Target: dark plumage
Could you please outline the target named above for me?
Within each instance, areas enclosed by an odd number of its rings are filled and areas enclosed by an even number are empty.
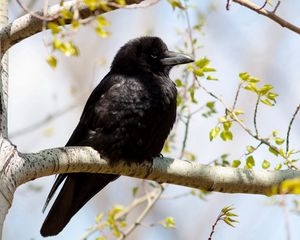
[[[169,78],[169,72],[173,65],[191,62],[191,58],[184,55],[168,51],[167,47],[161,39],[156,37],[142,37],[130,41],[119,50],[112,63],[110,72],[106,75],[90,96],[85,106],[80,120],[66,146],[91,146],[112,163],[120,159],[139,162],[147,160],[151,161],[153,157],[159,156],[165,141],[173,125],[176,115],[176,101],[177,93],[175,85]],[[45,220],[41,229],[41,235],[46,236],[56,235],[62,230],[72,217],[83,205],[110,182],[119,177],[118,175],[81,173],[74,173],[70,174],[62,174],[58,176],[48,196],[44,208],[46,208],[50,200],[60,184],[65,180],[64,184]]]

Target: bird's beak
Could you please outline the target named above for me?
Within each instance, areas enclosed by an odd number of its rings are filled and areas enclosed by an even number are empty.
[[[190,56],[180,53],[169,51],[168,50],[164,57],[160,60],[163,65],[168,66],[174,66],[176,65],[189,63],[194,61]]]

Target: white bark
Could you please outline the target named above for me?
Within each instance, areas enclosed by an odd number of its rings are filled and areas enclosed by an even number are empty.
[[[0,51],[0,102],[1,106],[0,107],[0,136],[3,137],[7,137],[7,105],[8,83],[8,55],[4,53],[6,52]],[[7,25],[8,21],[8,0],[0,0],[0,28],[3,28],[2,29]],[[2,42],[0,42],[0,45],[2,49]]]
[[[0,29],[0,33],[1,51],[3,53],[7,51],[11,47],[15,44],[33,35],[42,31],[43,29],[43,20],[39,19],[35,17],[30,14],[26,14],[7,25],[4,28]],[[61,10],[64,8],[69,9],[74,8],[75,4],[78,9],[81,19],[85,19],[95,15],[95,14],[99,15],[105,12],[101,9],[94,11],[90,11],[88,7],[84,4],[75,0],[70,1],[66,1],[63,8],[58,4],[50,7],[46,16],[50,18],[58,15]],[[145,0],[127,0],[126,3],[132,7],[136,4],[143,2]],[[118,9],[113,3],[110,7],[111,11],[112,10]],[[35,12],[38,15],[43,16],[43,11]],[[68,22],[65,23],[68,24]]]

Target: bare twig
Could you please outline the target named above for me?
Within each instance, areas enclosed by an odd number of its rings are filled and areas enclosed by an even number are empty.
[[[263,4],[259,9],[260,10],[264,9],[268,2],[268,0],[266,0]]]
[[[226,5],[226,10],[229,11],[230,9],[230,5],[231,7],[232,0],[227,0]]]
[[[27,7],[19,0],[16,0],[17,4],[28,14],[29,14],[34,17],[43,21],[52,21],[56,19],[59,15],[59,13],[56,14],[56,15],[49,17],[48,17],[45,15],[41,15],[38,13],[32,11]]]
[[[117,221],[124,218],[126,216],[136,208],[141,205],[148,201],[151,201],[156,197],[157,193],[157,188],[149,193],[146,194],[140,197],[135,199],[125,208],[119,213],[115,216],[115,221]],[[101,224],[96,224],[88,229],[88,231],[79,239],[84,240],[88,239],[92,234],[93,234],[100,229],[106,224],[104,223],[99,223]]]
[[[289,215],[286,202],[286,195],[283,195],[281,196],[282,198],[280,202],[280,207],[282,208],[284,216],[284,222],[286,233],[286,240],[291,240],[290,231]]]
[[[78,103],[76,103],[74,104],[69,106],[54,113],[50,114],[43,119],[28,126],[18,130],[9,134],[10,138],[18,137],[19,136],[30,132],[38,128],[51,121],[57,117],[61,116],[69,112],[77,107],[78,107]]]
[[[286,154],[289,150],[289,140],[291,128],[296,116],[299,111],[300,107],[300,104],[299,104],[296,109],[296,110],[293,115],[291,120],[288,126],[288,129],[286,139]]]
[[[260,95],[258,95],[257,100],[255,106],[254,114],[253,119],[254,126],[256,135],[258,136],[259,135],[257,125],[257,116],[258,108],[260,100]]]
[[[188,115],[186,121],[184,122],[185,126],[184,136],[182,144],[182,146],[180,154],[180,158],[183,158],[185,152],[186,146],[188,135],[189,130],[189,126],[191,118],[191,115]]]
[[[232,108],[232,110],[235,110],[237,102],[241,88],[244,82],[240,82],[238,86],[238,87],[235,97],[234,102]]]
[[[283,27],[288,29],[295,33],[300,34],[300,28],[296,26],[275,14],[276,10],[277,10],[280,3],[280,0],[277,4],[274,10],[273,11],[269,11],[247,0],[233,0],[233,2],[237,3],[254,11],[258,13],[259,14],[263,15],[277,23]]]
[[[153,207],[160,197],[163,191],[163,188],[161,188],[157,193],[155,197],[150,201],[149,201],[147,206],[143,211],[137,218],[135,221],[126,231],[119,239],[120,240],[122,240],[126,238],[133,232],[136,227],[140,225],[142,221]]]

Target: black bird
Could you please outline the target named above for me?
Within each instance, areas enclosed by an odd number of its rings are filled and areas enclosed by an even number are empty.
[[[121,159],[129,162],[134,161],[138,162],[151,161],[153,157],[159,156],[165,141],[173,125],[176,115],[176,105],[177,91],[175,85],[169,77],[169,71],[175,65],[193,62],[191,58],[185,55],[169,51],[165,43],[159,37],[141,37],[128,42],[118,51],[112,63],[110,71],[93,91],[86,104],[79,122],[66,146],[90,146],[99,152],[102,157],[109,159],[111,164]],[[45,220],[41,229],[41,236],[50,236],[58,234],[66,225],[77,211],[89,200],[109,183],[119,177],[118,175],[106,174],[77,173],[59,174],[46,200],[44,211],[60,184],[65,180],[64,184]]]

